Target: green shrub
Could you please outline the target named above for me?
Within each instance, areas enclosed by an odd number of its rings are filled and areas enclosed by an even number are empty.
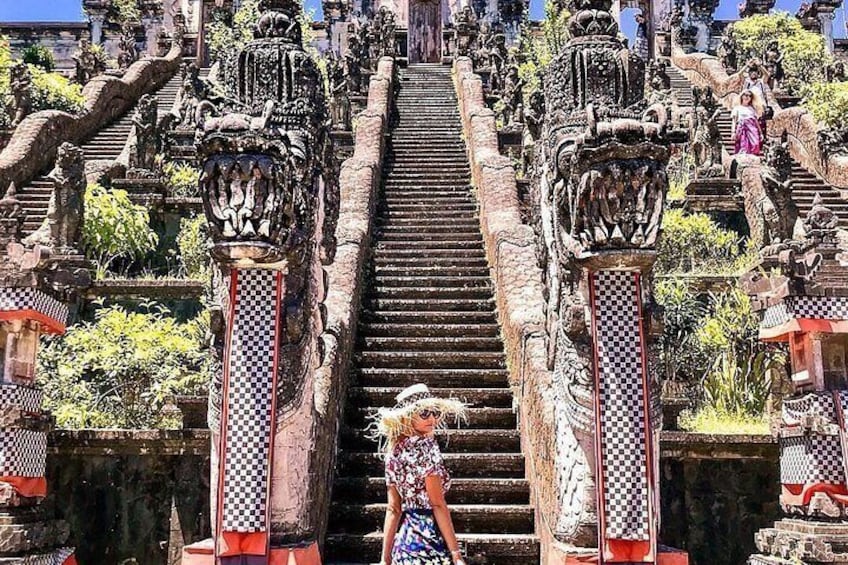
[[[9,40],[4,36],[0,35],[0,128],[7,128],[12,120],[8,113],[8,105],[10,101],[10,80],[9,71],[13,62],[11,52]]]
[[[837,82],[831,83],[819,82],[804,86],[800,92],[803,97],[802,105],[808,110],[817,121],[828,127],[841,130],[845,128],[848,121],[848,82]]]
[[[706,406],[694,412],[686,411],[680,415],[680,425],[682,429],[697,433],[763,435],[769,434],[769,426],[768,417],[764,415],[757,416],[735,415],[726,415]]]
[[[55,67],[55,60],[52,51],[41,45],[32,45],[23,50],[22,56],[22,60],[30,65],[36,66],[47,72],[51,72]]]
[[[669,186],[667,197],[668,201],[680,201],[684,200],[686,195],[685,191],[690,181],[694,167],[694,158],[689,152],[681,151],[670,159],[667,168],[667,174]]]
[[[128,22],[136,22],[141,20],[141,12],[138,0],[111,0],[112,10],[113,8],[118,23],[122,24]]]
[[[94,322],[84,322],[70,327],[64,336],[48,339],[39,356],[39,371],[45,394],[45,408],[53,412],[60,427],[71,428],[97,427],[138,428],[164,427],[170,423],[162,414],[162,408],[175,394],[196,394],[204,392],[207,379],[204,338],[209,316],[205,314],[187,323],[179,323],[164,309],[143,313],[129,312],[118,306],[97,310]]]
[[[195,279],[206,279],[209,273],[209,262],[207,222],[203,215],[199,215],[193,218],[182,218],[180,222],[180,231],[177,237],[177,243],[179,251],[179,260],[185,276]]]
[[[199,185],[200,171],[193,166],[185,163],[177,163],[169,162],[163,168],[169,192],[172,196],[179,197],[193,197],[198,195]]]
[[[658,255],[656,267],[660,273],[683,272],[710,270],[724,272],[733,268],[740,257],[740,238],[735,232],[721,228],[707,215],[702,213],[688,214],[679,209],[670,209],[665,212],[662,224],[662,233],[657,246]]]
[[[122,190],[108,190],[97,184],[88,185],[85,197],[85,220],[83,226],[82,242],[85,253],[96,264],[98,277],[102,278],[110,267],[118,260],[133,261],[141,259],[147,254],[155,250],[158,242],[158,236],[149,224],[149,214],[147,208],[132,203],[126,191]]]
[[[206,30],[208,39],[208,45],[210,56],[213,60],[223,58],[227,52],[238,50],[252,40],[254,27],[261,14],[260,6],[261,0],[243,0],[240,6],[232,16],[231,23],[222,11],[217,11],[213,16],[213,21],[207,24]]]
[[[34,90],[33,95],[33,111],[53,109],[75,114],[82,110],[85,100],[82,93],[82,87],[57,73],[49,73],[38,67],[30,65],[30,69],[33,79]]]
[[[783,66],[786,77],[784,85],[790,94],[799,93],[803,85],[824,81],[826,66],[833,61],[832,56],[827,52],[823,36],[803,29],[798,19],[786,12],[777,11],[767,15],[757,15],[744,18],[733,24],[734,37],[743,61],[753,58],[761,59],[767,45],[771,40],[777,40],[783,57]]]

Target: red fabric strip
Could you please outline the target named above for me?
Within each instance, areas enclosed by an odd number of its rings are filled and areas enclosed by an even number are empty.
[[[42,325],[42,329],[48,333],[59,334],[63,334],[66,328],[65,324],[33,309],[23,309],[12,311],[0,311],[0,320],[6,321],[11,320],[33,320],[38,322]]]
[[[12,486],[18,494],[24,497],[45,497],[47,494],[47,485],[46,478],[42,477],[27,477],[5,476],[0,478],[0,482],[6,483]]]

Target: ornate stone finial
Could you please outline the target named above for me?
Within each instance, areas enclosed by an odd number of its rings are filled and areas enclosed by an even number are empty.
[[[0,202],[0,248],[5,249],[8,244],[18,240],[21,226],[23,222],[22,206],[17,197],[16,185],[12,181]]]
[[[759,205],[763,221],[763,243],[765,247],[762,253],[767,255],[774,253],[774,245],[787,242],[792,240],[795,225],[798,215],[797,207],[791,197],[791,183],[790,179],[792,163],[787,140],[783,137],[780,142],[774,141],[767,145],[760,173],[761,179],[765,194]]]
[[[79,84],[84,85],[93,78],[105,72],[106,68],[105,55],[93,46],[86,37],[79,40],[78,48],[73,56],[75,63],[75,76],[76,80]]]
[[[454,24],[454,37],[457,56],[471,56],[479,33],[479,25],[471,5],[466,5],[456,14]]]
[[[75,253],[79,248],[84,212],[84,195],[86,186],[84,153],[82,149],[66,141],[58,149],[55,167],[48,176],[54,185],[46,217],[41,227],[22,241],[25,247],[43,246],[54,249],[59,253]]]

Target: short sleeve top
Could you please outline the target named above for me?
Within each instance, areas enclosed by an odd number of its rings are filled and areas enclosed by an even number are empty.
[[[385,462],[385,475],[387,487],[395,486],[401,497],[403,509],[430,509],[431,505],[426,491],[425,480],[428,475],[437,475],[441,477],[443,488],[446,493],[450,487],[450,477],[444,465],[443,458],[435,438],[423,436],[410,436],[399,441],[388,455]]]

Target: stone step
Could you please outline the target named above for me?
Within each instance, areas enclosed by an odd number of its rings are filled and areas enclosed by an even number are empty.
[[[446,299],[454,300],[467,299],[486,299],[492,296],[491,288],[480,287],[374,287],[368,291],[367,296],[372,299],[409,299],[413,300]]]
[[[387,248],[384,247],[375,249],[374,256],[381,259],[396,258],[422,258],[423,255],[426,258],[457,258],[480,259],[486,259],[483,250],[479,248],[453,249],[429,249],[424,253],[419,249]]]
[[[513,396],[509,388],[484,388],[452,387],[444,388],[432,387],[431,391],[437,396],[444,398],[456,398],[461,400],[469,406],[474,407],[512,408]],[[350,387],[348,394],[348,399],[354,406],[394,406],[396,395],[402,391],[404,387]],[[513,429],[501,430],[461,430],[448,430],[451,446],[461,437],[467,442],[475,435],[485,435],[492,438],[501,437],[518,438],[517,430]]]
[[[536,536],[527,534],[474,534],[457,534],[458,541],[464,549],[468,565],[539,565],[539,545]],[[349,534],[329,534],[326,538],[326,551],[333,557],[327,561],[327,565],[353,565],[376,564],[379,560],[383,537],[382,532],[376,531],[365,535]]]
[[[463,478],[483,477],[488,478],[524,478],[524,457],[520,454],[490,453],[443,453],[444,462],[452,477]],[[348,452],[342,453],[339,459],[339,476],[350,477],[383,476],[384,472],[384,454],[373,452]]]
[[[467,353],[478,352],[503,352],[503,345],[499,337],[484,337],[472,336],[452,337],[448,336],[430,337],[376,336],[369,336],[360,338],[363,352],[421,352],[426,351]]]
[[[443,453],[477,453],[481,452],[514,454],[520,452],[520,433],[514,429],[478,429],[459,429],[437,430],[436,437]],[[354,428],[346,426],[341,435],[340,449],[356,452],[377,452],[382,449],[378,442],[373,436],[373,429],[369,427],[362,427]],[[497,502],[492,499],[484,502]],[[511,502],[505,499],[501,502]],[[465,502],[473,502],[472,499]]]
[[[390,368],[361,367],[353,371],[353,378],[360,386],[407,386],[421,382],[426,383],[434,388],[445,387],[473,387],[478,388],[503,387],[508,385],[508,371],[504,369],[486,369],[482,368],[460,369],[449,369],[445,368],[435,369]]]
[[[500,334],[498,324],[435,324],[431,323],[419,324],[363,324],[359,332],[368,337],[381,336],[408,337],[496,337]]]
[[[489,277],[489,272],[488,267],[431,266],[421,266],[417,267],[407,266],[394,266],[384,265],[375,267],[374,273],[379,276],[395,276],[399,277],[416,276],[472,277]]]
[[[375,256],[374,260],[376,264],[381,265],[403,266],[408,265],[412,266],[419,265],[442,265],[457,266],[480,267],[488,266],[487,261],[484,257],[424,257],[420,256],[416,257],[391,257]]]
[[[482,242],[482,236],[478,227],[465,226],[460,230],[431,230],[430,227],[418,227],[416,232],[410,233],[403,229],[396,229],[401,224],[389,224],[382,226],[377,226],[377,232],[382,242],[401,241],[415,241],[419,242],[432,241],[453,241],[463,239],[467,241],[478,241]]]
[[[445,240],[447,241],[409,241],[405,242],[389,241],[381,241],[373,247],[377,250],[382,250],[395,249],[406,250],[415,249],[421,252],[427,252],[439,249],[467,249],[480,250],[480,241],[455,240],[457,241]]]
[[[472,368],[497,369],[506,368],[505,359],[502,352],[498,351],[428,351],[360,351],[356,356],[361,367],[408,369],[428,369],[451,368],[461,369]]]
[[[526,504],[529,498],[529,485],[527,479],[493,478],[475,478],[473,479],[453,479],[446,498],[449,504]],[[384,477],[338,478],[334,484],[334,495],[338,495],[338,500],[354,500],[381,501],[386,499],[386,486]],[[455,444],[456,438],[452,435],[450,440],[451,444]],[[437,432],[441,444],[443,436]]]
[[[477,203],[473,196],[466,190],[409,191],[393,189],[385,194],[381,202],[389,206],[398,204],[419,203],[429,203],[437,205],[455,203],[470,203],[476,205]]]
[[[456,532],[493,533],[533,533],[533,508],[528,505],[517,505],[493,504],[473,505],[455,504],[450,506],[451,516]],[[356,504],[348,504],[336,503],[331,505],[329,525],[332,531],[342,533],[369,532],[382,525],[386,511],[386,503]]]
[[[378,217],[377,227],[381,233],[398,232],[405,234],[407,239],[420,240],[417,232],[458,234],[463,233],[479,233],[480,225],[476,217],[466,217],[443,219],[423,217],[414,217],[383,219]]]

